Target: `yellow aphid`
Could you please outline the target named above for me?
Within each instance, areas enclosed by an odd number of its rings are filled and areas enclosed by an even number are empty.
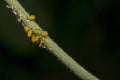
[[[36,36],[35,39],[37,41],[39,41],[39,36]]]
[[[44,45],[40,47],[44,48],[48,48]]]
[[[35,20],[36,17],[34,15],[30,15],[26,18],[31,21]]]
[[[24,29],[27,33],[30,29],[31,31],[31,28],[27,26],[24,26]]]
[[[31,29],[27,32],[27,36],[30,37],[32,36],[32,29]]]
[[[22,21],[22,26],[26,26],[27,25],[23,22]]]
[[[34,32],[36,34],[40,33],[39,32],[39,29],[35,29]]]
[[[42,40],[41,39],[40,44],[44,44],[45,42],[46,41]]]
[[[39,40],[39,36],[32,35],[32,39],[31,37],[32,42],[40,41]]]
[[[41,35],[44,37],[48,36],[48,32],[47,31],[43,31],[42,30]]]
[[[20,22],[23,20],[20,18],[18,18],[17,21]]]
[[[45,46],[45,42],[46,41],[42,40],[41,39],[40,44],[39,46],[43,48],[48,48]]]
[[[35,36],[33,35],[31,39],[33,43],[34,42],[37,40],[35,40]]]

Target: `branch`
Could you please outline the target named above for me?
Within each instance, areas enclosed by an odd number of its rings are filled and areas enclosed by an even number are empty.
[[[35,42],[40,42],[39,45],[40,47],[45,48],[46,48],[59,59],[61,60],[63,64],[64,64],[71,70],[80,78],[82,78],[84,80],[98,80],[98,78],[97,78],[87,71],[80,65],[74,60],[65,52],[47,35],[47,30],[45,34],[44,32],[40,26],[33,20],[31,18],[31,20],[26,17],[30,17],[30,16],[20,4],[17,0],[4,0],[7,2],[8,6],[17,17],[20,23],[21,21],[23,25],[23,26],[26,31],[28,35],[28,37],[31,37],[32,41]],[[35,17],[33,14],[32,18],[34,19]],[[28,26],[29,28],[25,27]],[[28,29],[30,28],[30,30]]]

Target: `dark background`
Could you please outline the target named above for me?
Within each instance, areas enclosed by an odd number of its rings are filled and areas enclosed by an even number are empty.
[[[120,41],[119,37],[120,33],[120,1],[118,0],[19,0],[21,4],[22,4],[29,14],[33,14],[37,17],[36,21],[44,30],[48,30],[49,34],[54,41],[56,42],[72,57],[85,68],[92,73],[98,77],[102,80],[120,80]],[[46,50],[44,49],[39,48],[37,44],[32,43],[31,41],[26,35],[20,23],[18,23],[16,18],[12,12],[8,9],[6,8],[6,4],[4,0],[1,0],[0,3],[0,80],[81,80],[75,76],[70,70],[66,68],[64,64],[63,64],[52,54]]]

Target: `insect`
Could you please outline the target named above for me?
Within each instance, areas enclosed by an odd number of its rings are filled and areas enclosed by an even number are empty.
[[[34,42],[39,42],[39,38],[40,40],[39,36],[35,35],[32,35],[31,39],[33,43]]]
[[[47,48],[46,45],[45,41],[43,40],[41,40],[39,44],[39,47],[43,48]]]
[[[30,37],[32,36],[32,29],[31,29],[27,32],[27,36]]]
[[[27,31],[31,30],[31,28],[27,26],[24,26],[24,28],[25,32],[29,32]]]
[[[48,36],[48,32],[46,31],[42,31],[41,34],[41,36],[46,37]]]
[[[46,46],[46,42],[37,35],[35,34],[33,34],[31,38],[32,42],[34,43],[35,42],[39,43],[39,47],[44,48],[48,48]]]
[[[17,20],[19,23],[23,21],[21,20],[23,19],[19,18]]]
[[[46,43],[43,38],[48,36],[48,32],[46,31],[40,31],[40,29],[35,28],[37,29],[33,29],[27,25],[23,22],[22,21],[22,25],[24,28],[25,32],[27,32],[27,36],[32,39],[30,40],[34,43],[37,42],[35,43],[39,43],[39,47],[43,48],[47,48],[46,45]],[[27,17],[27,20],[34,21],[35,20],[35,16],[33,15],[31,15]],[[20,22],[19,19],[18,21]]]
[[[39,32],[39,29],[35,29],[32,31],[36,34],[40,33]]]
[[[29,15],[27,18],[27,20],[34,21],[36,17],[33,15]]]

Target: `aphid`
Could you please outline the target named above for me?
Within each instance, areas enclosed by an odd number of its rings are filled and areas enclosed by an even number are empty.
[[[45,42],[46,41],[42,40],[41,39],[40,44],[44,44]]]
[[[33,33],[34,32],[36,34],[40,33],[39,32],[39,29],[34,29]]]
[[[14,7],[9,5],[7,5],[5,6],[9,9],[14,9]]]
[[[36,43],[37,42],[39,42],[39,38],[40,40],[39,36],[35,36]]]
[[[26,26],[26,25],[23,21],[22,24],[23,27]]]
[[[31,28],[27,26],[24,26],[24,28],[25,32],[29,32],[27,31],[31,30]]]
[[[39,36],[32,35],[31,39],[33,41],[31,42],[35,42],[39,41]]]
[[[44,45],[40,46],[43,48],[48,48]]]
[[[10,5],[6,5],[7,8],[11,8],[11,6]]]
[[[30,37],[32,36],[32,29],[31,29],[27,32],[27,36]]]
[[[43,37],[47,37],[48,36],[48,32],[46,31],[42,31],[41,34]]]
[[[43,40],[41,40],[39,46],[39,47],[46,48],[47,48],[45,44],[45,41]]]
[[[22,15],[20,14],[17,16],[22,17]]]
[[[14,8],[12,11],[15,15],[19,15],[18,14]]]
[[[34,21],[36,17],[33,15],[29,15],[27,18],[28,20],[33,21]]]
[[[19,23],[22,22],[22,19],[19,17],[17,20]]]

